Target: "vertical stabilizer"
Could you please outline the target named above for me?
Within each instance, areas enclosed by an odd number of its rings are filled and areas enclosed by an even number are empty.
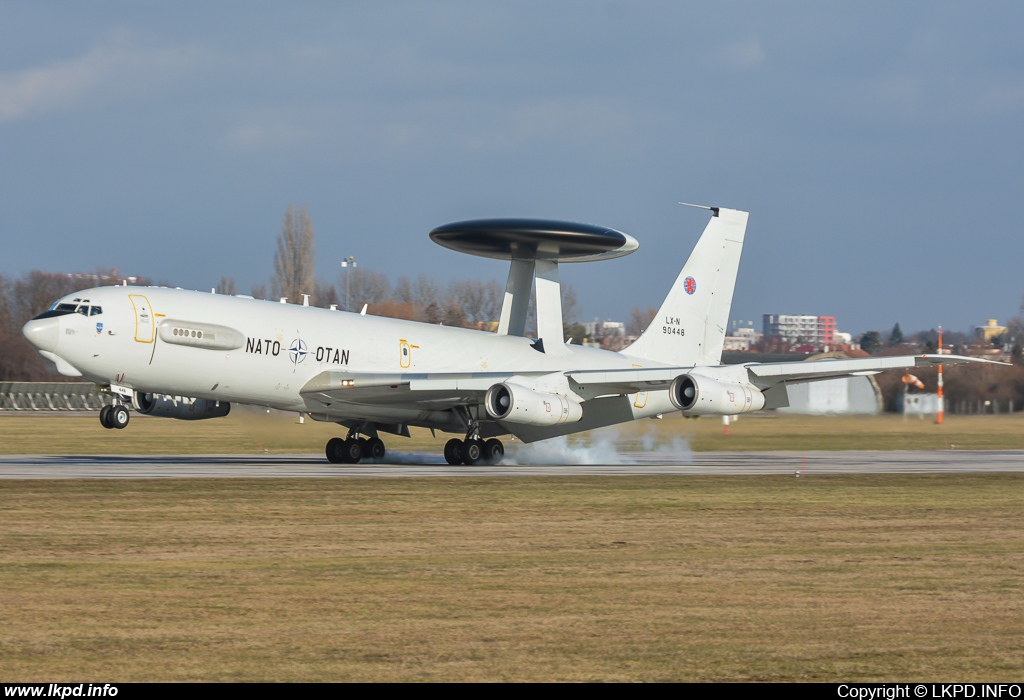
[[[712,208],[713,215],[656,316],[641,337],[621,353],[631,357],[682,366],[716,365],[720,362],[748,217],[747,212],[722,208]]]

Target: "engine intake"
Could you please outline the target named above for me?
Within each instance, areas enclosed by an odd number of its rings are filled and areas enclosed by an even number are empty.
[[[515,423],[542,426],[550,426],[570,422],[577,422],[582,419],[583,411],[581,404],[561,395],[536,391],[517,384],[505,382],[491,387],[485,397],[485,410],[492,419]]]
[[[670,386],[669,393],[672,403],[680,410],[694,414],[733,415],[759,410],[765,406],[765,398],[762,392],[753,386],[736,383],[724,383],[703,376],[684,374],[677,377]]]
[[[230,411],[230,403],[185,397],[149,393],[135,392],[133,402],[136,409],[140,414],[184,420],[200,420],[227,416]]]

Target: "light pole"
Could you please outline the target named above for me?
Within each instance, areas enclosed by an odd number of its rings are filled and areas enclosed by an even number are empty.
[[[341,261],[341,267],[346,270],[345,273],[345,284],[346,292],[345,307],[347,311],[351,311],[350,280],[351,272],[348,272],[349,268],[357,268],[357,263],[354,257],[351,255]]]

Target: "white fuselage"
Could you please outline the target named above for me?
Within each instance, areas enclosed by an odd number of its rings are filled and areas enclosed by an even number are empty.
[[[94,383],[130,388],[139,391],[257,405],[302,412],[312,410],[299,392],[311,379],[327,371],[383,374],[500,373],[508,376],[587,369],[619,369],[639,366],[635,360],[618,353],[572,345],[549,354],[536,350],[528,338],[223,295],[164,288],[112,287],[86,290],[60,300],[82,299],[103,310],[97,315],[68,314],[60,317],[60,332],[52,352]],[[632,417],[638,418],[676,410],[664,390],[628,396]],[[387,412],[388,419],[423,422],[425,417],[421,407],[394,405]],[[354,415],[352,406],[317,407],[325,419],[357,419],[380,416]],[[206,331],[206,338],[195,338],[196,330]]]

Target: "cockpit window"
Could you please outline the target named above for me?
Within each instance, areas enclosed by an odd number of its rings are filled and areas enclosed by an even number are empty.
[[[46,311],[33,318],[33,320],[39,320],[48,318],[57,317],[73,314],[75,310],[62,309],[58,307]]]
[[[68,313],[78,313],[87,316],[94,316],[102,313],[102,307],[98,306],[91,306],[87,303],[60,303],[56,305],[50,310]]]

